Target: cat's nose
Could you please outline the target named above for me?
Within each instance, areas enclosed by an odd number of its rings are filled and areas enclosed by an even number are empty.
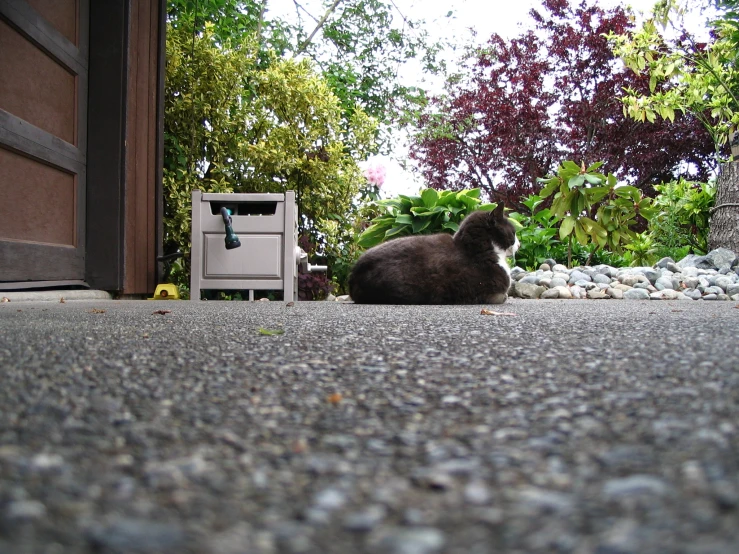
[[[517,237],[516,237],[515,241],[513,245],[507,249],[506,253],[507,257],[513,257],[519,248],[520,246],[520,242]]]

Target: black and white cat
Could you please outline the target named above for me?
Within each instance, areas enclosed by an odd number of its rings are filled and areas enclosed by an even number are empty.
[[[395,239],[372,248],[363,254],[352,269],[349,279],[350,296],[356,303],[373,304],[500,304],[505,302],[510,284],[510,271],[505,256],[513,256],[520,245],[513,226],[504,213],[501,202],[493,212],[476,211],[469,214],[462,222],[455,235],[441,234],[414,236]]]

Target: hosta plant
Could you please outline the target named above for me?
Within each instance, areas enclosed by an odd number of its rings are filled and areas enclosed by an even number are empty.
[[[425,189],[415,196],[400,195],[396,198],[381,200],[377,203],[382,211],[380,215],[372,220],[371,225],[358,237],[358,246],[369,248],[390,239],[415,234],[429,234],[441,232],[455,233],[462,219],[469,213],[476,210],[492,211],[498,204],[480,202],[480,188],[457,191],[438,191],[434,189]]]

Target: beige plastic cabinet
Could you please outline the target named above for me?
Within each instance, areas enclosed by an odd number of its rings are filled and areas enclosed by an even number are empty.
[[[200,300],[200,290],[208,289],[231,290],[249,290],[253,301],[253,290],[283,290],[285,303],[297,300],[297,268],[301,252],[297,245],[297,212],[294,191],[287,191],[283,194],[237,194],[205,193],[196,189],[192,194],[191,300]],[[221,211],[225,207],[231,215],[233,231],[241,243],[240,247],[227,249],[225,244],[226,230]]]

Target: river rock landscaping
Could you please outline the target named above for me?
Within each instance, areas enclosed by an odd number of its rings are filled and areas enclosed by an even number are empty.
[[[517,266],[511,270],[512,283],[508,293],[511,297],[529,299],[595,299],[658,300],[728,300],[739,301],[739,257],[731,250],[720,248],[709,252],[706,256],[689,255],[677,262],[670,258],[664,258],[651,267],[635,267],[617,268],[606,265],[581,266],[570,269],[554,260],[548,260],[532,273]]]

